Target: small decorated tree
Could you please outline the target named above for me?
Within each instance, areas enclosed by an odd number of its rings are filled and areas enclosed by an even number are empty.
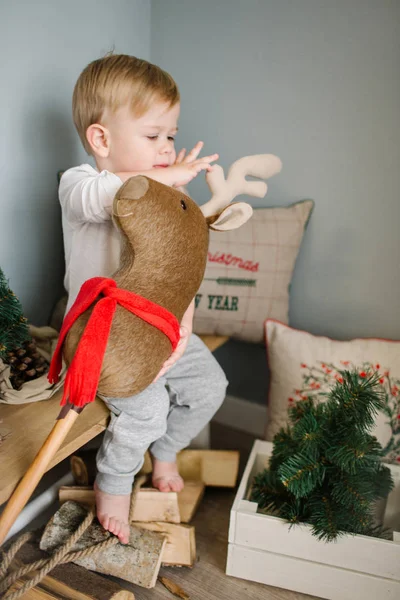
[[[18,298],[10,288],[3,272],[0,267],[0,358],[6,361],[7,357],[7,353],[17,346],[22,345],[29,337],[27,319],[24,317],[22,307]]]
[[[377,499],[386,497],[393,485],[390,470],[382,464],[380,456],[382,449],[376,438],[368,433],[372,427],[378,410],[382,410],[383,400],[378,376],[373,375],[361,381],[355,372],[342,371],[341,380],[331,390],[325,402],[318,402],[318,397],[314,396],[298,402],[289,409],[289,425],[275,434],[273,451],[268,468],[256,476],[253,483],[251,499],[259,503],[259,509],[285,519],[291,523],[305,522],[311,524],[314,536],[329,542],[344,533],[371,535],[381,535],[374,523],[375,504]]]
[[[29,334],[27,320],[23,313],[22,307],[20,301],[10,288],[3,272],[0,267],[0,357],[4,363],[9,364],[11,369],[10,380],[13,387],[17,390],[21,388],[24,382],[34,379],[45,373],[48,368],[48,364],[38,351],[35,343]]]

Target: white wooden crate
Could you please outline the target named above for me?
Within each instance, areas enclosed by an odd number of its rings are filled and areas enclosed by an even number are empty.
[[[357,535],[340,537],[336,542],[320,542],[312,535],[310,526],[303,524],[290,528],[285,521],[279,518],[257,513],[257,504],[245,499],[254,476],[266,467],[272,451],[272,443],[257,440],[254,445],[231,510],[228,555],[226,573],[233,576],[312,595],[331,600],[400,600],[400,534],[394,533],[394,541]],[[400,532],[400,467],[390,465],[395,487],[388,499],[385,514],[385,525]]]

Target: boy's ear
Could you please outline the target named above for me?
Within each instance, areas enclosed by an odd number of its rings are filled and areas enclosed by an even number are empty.
[[[109,146],[109,134],[108,129],[97,123],[89,126],[86,131],[86,137],[89,144],[93,152],[93,154],[103,158],[107,158],[109,154],[110,147]]]

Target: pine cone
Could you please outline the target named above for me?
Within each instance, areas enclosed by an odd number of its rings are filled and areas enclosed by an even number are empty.
[[[49,367],[49,363],[38,351],[34,340],[27,340],[23,345],[8,352],[5,361],[11,368],[10,380],[14,389],[19,390],[25,382],[36,379],[48,371]]]

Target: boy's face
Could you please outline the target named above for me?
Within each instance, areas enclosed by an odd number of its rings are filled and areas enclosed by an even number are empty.
[[[158,102],[142,116],[138,118],[134,116],[128,107],[121,108],[115,114],[107,116],[103,121],[109,136],[109,151],[107,169],[115,173],[137,171],[145,171],[155,168],[161,168],[172,165],[175,161],[176,155],[174,144],[180,108],[179,103],[171,108],[166,103]]]

